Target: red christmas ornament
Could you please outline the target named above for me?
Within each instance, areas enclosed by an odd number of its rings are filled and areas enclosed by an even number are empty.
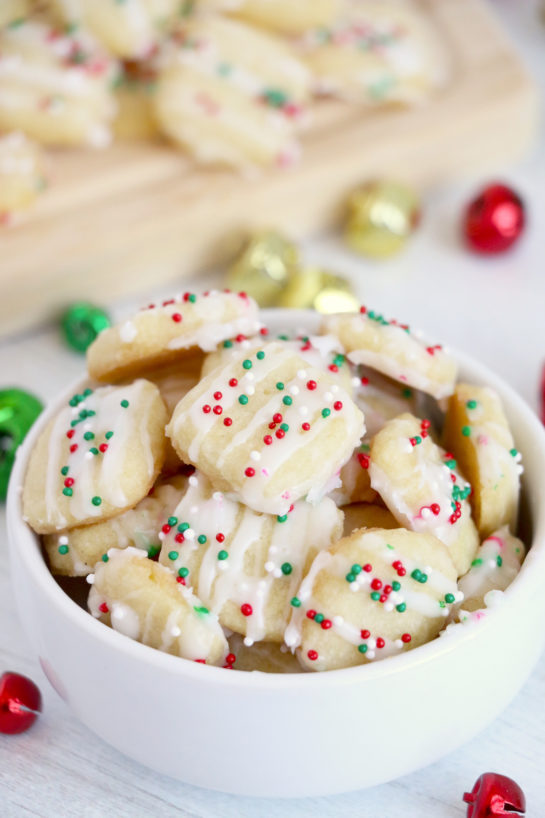
[[[467,818],[490,818],[494,816],[512,816],[525,814],[526,806],[524,793],[515,781],[505,776],[495,773],[488,772],[481,775],[476,781],[471,793],[464,793],[463,800],[469,805],[467,809]]]
[[[26,677],[12,672],[6,672],[0,678],[0,733],[9,734],[17,734],[25,731],[33,724],[42,708],[42,699],[40,691],[33,681]]]
[[[507,186],[500,184],[494,184],[487,187],[468,205],[464,219],[463,228],[467,244],[473,251],[483,254],[492,254],[504,252],[516,242],[525,227],[525,212],[523,203],[519,196]]]

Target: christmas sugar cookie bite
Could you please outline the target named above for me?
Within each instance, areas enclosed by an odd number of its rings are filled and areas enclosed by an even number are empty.
[[[285,634],[286,644],[293,649],[297,648],[300,661],[307,670],[328,670],[356,665],[416,647],[436,637],[442,629],[453,604],[463,598],[456,587],[456,571],[446,547],[429,533],[417,533],[404,530],[363,529],[354,532],[317,556],[292,602],[292,617]]]
[[[481,536],[485,537],[506,523],[514,531],[516,526],[520,486],[521,456],[516,448],[499,396],[491,388],[459,383],[449,401],[444,426],[444,444],[453,454],[473,488],[470,500],[475,521]]]
[[[38,145],[28,138],[21,131],[15,131],[0,137],[0,224],[5,223],[11,214],[28,208],[47,185],[44,168],[44,159]]]
[[[116,111],[110,89],[117,72],[117,64],[95,41],[87,32],[80,29],[70,34],[43,21],[19,18],[0,30],[0,84],[2,88],[0,99],[0,130],[22,130],[29,136],[47,145],[66,146],[86,144],[101,148],[110,141],[110,123]]]
[[[290,612],[290,600],[316,553],[329,545],[342,534],[342,513],[328,497],[314,506],[302,501],[294,503],[290,513],[280,516],[258,513],[215,490],[203,474],[197,472],[189,478],[188,489],[179,503],[165,520],[160,535],[162,542],[160,562],[175,572],[182,583],[193,588],[202,601],[216,614],[223,626],[244,636],[248,645],[261,640],[281,642]]]
[[[131,546],[146,550],[150,558],[157,556],[161,547],[159,536],[165,515],[177,504],[186,487],[186,477],[179,475],[169,480],[157,484],[144,499],[133,508],[103,522],[74,528],[57,534],[44,535],[43,544],[52,573],[59,575],[76,576],[85,576],[91,573],[97,562],[105,559],[110,548],[122,549]]]
[[[285,34],[297,34],[318,26],[322,27],[332,24],[337,17],[342,6],[341,0],[298,0],[294,4],[293,0],[209,0],[214,4],[235,16],[254,24]]]
[[[123,550],[112,549],[108,552],[106,561],[98,563],[94,574],[88,578],[92,580],[88,603],[91,614],[126,636],[164,652],[202,663],[223,665],[228,651],[227,642],[215,615],[208,610],[190,589],[177,582],[175,575],[163,566],[148,559],[146,551],[130,547]]]
[[[159,366],[193,355],[200,350],[211,351],[222,341],[239,333],[252,336],[260,329],[257,304],[244,293],[236,293],[212,291],[199,295],[187,292],[179,296],[156,304],[152,304],[124,322],[101,333],[87,351],[87,362],[90,375],[100,381],[120,380]]]
[[[362,306],[358,314],[339,314],[325,317],[322,324],[322,332],[335,335],[342,343],[350,361],[356,364],[364,364],[399,382],[408,387],[419,389],[439,400],[453,393],[457,374],[456,362],[447,354],[439,344],[429,344],[410,331],[409,326],[393,320],[387,320],[381,315]]]
[[[385,504],[401,525],[418,532],[429,531],[447,546],[459,575],[464,574],[469,568],[479,543],[478,534],[472,519],[468,499],[472,487],[464,480],[456,469],[456,463],[451,454],[443,451],[433,440],[429,433],[430,423],[406,413],[390,421],[376,434],[371,443],[369,470],[371,485],[380,495]]]
[[[179,457],[185,462],[192,463],[206,475],[218,490],[236,493],[237,498],[254,510],[282,516],[289,513],[294,502],[304,496],[313,503],[338,484],[338,471],[349,458],[365,431],[363,416],[350,397],[328,374],[307,365],[303,359],[274,341],[247,355],[242,354],[223,369],[214,369],[179,403],[167,428],[167,432]]]
[[[81,525],[106,520],[135,505],[147,495],[161,469],[165,455],[164,427],[168,417],[157,387],[145,380],[137,380],[133,384],[120,387],[86,388],[82,393],[73,395],[60,412],[52,419],[39,438],[31,455],[23,489],[23,509],[25,518],[36,532],[46,534]]]
[[[309,73],[282,41],[243,23],[212,15],[206,15],[186,22],[174,34],[162,54],[155,105],[158,120],[164,133],[191,153],[199,162],[224,164],[240,168],[268,165],[289,166],[297,160],[300,150],[295,135],[295,126],[309,92]]]
[[[463,608],[467,611],[474,611],[485,607],[487,594],[491,592],[502,592],[508,587],[518,573],[525,555],[525,547],[521,540],[511,534],[507,526],[504,526],[487,537],[479,548],[467,574],[460,578],[458,585],[464,596]]]

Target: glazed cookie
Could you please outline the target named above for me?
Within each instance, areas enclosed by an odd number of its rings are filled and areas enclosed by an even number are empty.
[[[238,294],[213,291],[198,296],[188,292],[157,305],[153,304],[121,324],[102,331],[87,350],[87,362],[90,376],[100,381],[113,381],[139,374],[153,367],[164,365],[194,354],[200,349],[211,351],[223,340],[238,333],[252,334],[259,329],[257,303],[243,293]]]
[[[110,90],[117,68],[115,61],[99,48],[89,34],[81,30],[71,34],[64,33],[39,20],[19,19],[0,30],[0,84],[2,91],[0,98],[0,130],[21,130],[41,143],[61,146],[86,144],[101,147],[110,141],[110,122],[115,112],[115,108]]]
[[[178,475],[167,482],[160,483],[151,490],[148,496],[139,502],[135,507],[106,521],[44,536],[43,543],[52,573],[59,575],[74,576],[85,576],[92,571],[97,562],[106,557],[110,548],[122,549],[131,546],[146,550],[150,558],[158,554],[162,545],[158,536],[165,517],[170,509],[176,506],[187,485],[187,478]]]
[[[467,573],[480,541],[471,516],[468,499],[471,489],[456,470],[456,462],[436,444],[428,434],[429,421],[419,419],[407,413],[389,421],[373,439],[371,445],[369,472],[372,487],[377,491],[386,505],[401,525],[418,532],[429,531],[447,546],[459,575]]]
[[[474,611],[485,607],[485,597],[491,591],[504,591],[511,583],[517,574],[525,555],[525,549],[524,544],[510,533],[506,524],[487,538],[479,548],[468,573],[459,580],[458,586],[464,595],[463,608],[468,611]]]
[[[300,673],[302,669],[296,657],[285,646],[270,642],[258,642],[251,646],[245,645],[241,635],[234,633],[228,639],[231,658],[235,657],[232,667],[236,670],[249,672],[282,673]]]
[[[353,503],[374,503],[377,498],[377,492],[372,488],[368,471],[369,465],[369,455],[370,445],[363,442],[353,453],[349,460],[342,466],[339,477],[341,485],[332,491],[331,496],[337,506],[344,507]]]
[[[516,448],[499,396],[490,388],[459,383],[449,401],[444,426],[444,444],[450,450],[471,483],[473,490],[470,500],[475,521],[481,537],[485,537],[493,531],[506,524],[513,530],[516,525],[521,472],[520,455]]]
[[[207,609],[191,590],[178,583],[174,574],[163,566],[149,559],[145,551],[130,547],[124,550],[110,549],[107,561],[98,563],[94,575],[89,575],[93,580],[88,602],[90,612],[106,624],[128,637],[162,651],[194,661],[222,666],[228,651],[227,643],[216,616]]]
[[[285,515],[295,501],[305,496],[314,503],[335,485],[338,472],[350,456],[365,430],[363,416],[346,392],[327,374],[308,366],[305,361],[278,343],[272,342],[247,357],[243,354],[221,370],[213,369],[178,405],[166,430],[180,458],[200,469],[218,490],[236,492],[237,498],[256,511]]]
[[[165,454],[164,426],[168,417],[157,387],[147,381],[139,380],[128,386],[84,390],[82,394],[76,394],[46,427],[32,451],[23,489],[23,508],[25,519],[36,532],[45,534],[86,524],[104,521],[135,505],[148,494],[161,468]]]
[[[331,25],[338,15],[341,8],[341,0],[298,0],[294,4],[293,0],[212,0],[212,2],[221,4],[225,10],[240,18],[252,23],[286,34],[298,34],[315,27],[323,27]]]
[[[345,3],[343,11],[332,24],[318,27],[302,36],[301,47],[315,78],[317,92],[337,95],[350,101],[373,105],[391,103],[410,105],[424,102],[446,82],[449,73],[448,53],[428,18],[412,0],[354,0]]]
[[[292,617],[285,634],[286,644],[293,650],[297,647],[300,662],[308,670],[326,670],[356,665],[416,647],[435,638],[444,626],[451,607],[462,598],[456,586],[456,571],[446,547],[429,533],[417,533],[404,530],[362,529],[339,541],[316,557],[292,602]]]
[[[366,421],[366,434],[367,442],[384,426],[386,422],[403,413],[419,414],[419,394],[413,389],[387,377],[368,367],[358,366],[353,381],[353,399],[363,413]]]
[[[410,331],[408,325],[402,325],[393,320],[388,321],[378,314],[362,306],[359,314],[345,314],[326,316],[322,324],[322,332],[337,336],[342,343],[351,361],[356,364],[364,364],[390,377],[408,387],[419,389],[439,399],[449,396],[454,390],[457,371],[456,362],[438,345],[429,345]]]
[[[217,350],[207,355],[204,362],[201,375],[205,376],[215,368],[227,365],[241,353],[258,347],[259,342],[263,343],[263,338],[272,341],[280,342],[287,349],[297,354],[310,365],[318,369],[329,372],[331,376],[340,383],[346,391],[352,392],[353,378],[349,363],[342,351],[342,346],[337,338],[328,335],[316,336],[299,335],[293,338],[284,333],[271,339],[265,327],[260,332],[261,338],[247,338],[243,335],[224,341]]]
[[[66,0],[65,0],[47,0],[66,25],[73,26],[84,26],[113,54],[124,59],[135,58],[140,59],[148,55],[153,48],[157,46],[161,37],[177,14],[180,6],[179,0]]]
[[[112,124],[113,135],[116,140],[137,141],[152,141],[160,138],[160,130],[155,117],[153,101],[154,88],[152,82],[124,81],[114,88],[114,97],[117,108],[116,116]]]
[[[348,536],[357,529],[367,528],[394,529],[399,527],[398,522],[388,509],[380,505],[368,503],[355,503],[343,507],[344,518],[343,531],[343,536]]]
[[[295,503],[290,513],[280,517],[258,513],[214,490],[204,475],[197,472],[189,478],[188,490],[166,520],[160,535],[163,539],[160,562],[176,572],[185,584],[192,587],[205,604],[218,615],[222,626],[245,636],[247,644],[262,640],[281,642],[290,612],[290,600],[316,553],[329,545],[340,536],[342,529],[342,514],[327,497],[315,506],[302,502]]]
[[[245,24],[216,16],[206,16],[189,22],[175,34],[175,46],[165,49],[155,100],[157,117],[163,131],[168,137],[188,150],[200,162],[225,164],[242,168],[275,164],[279,166],[291,165],[299,156],[299,147],[295,137],[294,123],[308,94],[309,76],[307,69],[292,55],[284,43]]]
[[[44,159],[37,145],[30,140],[19,130],[0,137],[0,223],[7,214],[28,208],[46,186],[46,181],[44,171]]]

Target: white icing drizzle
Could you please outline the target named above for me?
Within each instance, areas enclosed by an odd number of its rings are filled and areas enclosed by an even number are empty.
[[[509,586],[518,572],[525,554],[525,549],[523,543],[511,534],[506,525],[486,538],[478,550],[476,556],[469,571],[459,580],[458,587],[464,593],[465,607],[470,602],[472,608],[481,608],[488,593],[494,590],[503,591]]]

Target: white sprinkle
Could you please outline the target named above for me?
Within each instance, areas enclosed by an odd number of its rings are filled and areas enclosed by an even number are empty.
[[[61,536],[58,538],[58,542],[60,545],[64,545],[68,544],[69,540],[68,537],[64,535],[65,536]]]
[[[349,587],[351,591],[356,592],[359,590],[359,583],[356,581],[349,583]]]
[[[306,370],[298,370],[297,372],[297,376],[299,379],[303,379],[307,377],[307,373]]]
[[[188,540],[192,540],[195,539],[196,535],[195,531],[193,529],[189,528],[184,531],[184,538]]]
[[[333,395],[331,391],[327,391],[326,393],[325,391],[323,398],[325,402],[331,402],[333,399]]]
[[[446,617],[449,615],[449,609],[446,607],[440,609],[441,616]]]
[[[307,416],[309,412],[308,407],[304,406],[300,406],[302,407],[299,407],[299,413],[302,417],[306,417]]]
[[[83,430],[86,431],[90,431],[92,427],[92,425],[90,422],[86,422],[83,427]]]
[[[401,639],[396,639],[398,640],[395,640],[394,644],[396,648],[400,649],[402,648],[404,643],[403,643]]]
[[[259,451],[255,450],[253,450],[250,454],[250,458],[254,461],[258,461],[261,459],[261,455]]]
[[[425,566],[424,569],[424,574],[425,572],[428,576],[429,578],[433,572],[433,568],[430,566]]]
[[[199,510],[199,506],[195,505],[193,505],[190,509],[190,514],[197,514]]]
[[[360,386],[361,384],[360,378],[354,377],[351,379],[351,383],[354,388],[356,388]]]
[[[273,545],[269,548],[269,554],[271,554],[272,555],[277,553],[278,551],[278,547]]]
[[[250,396],[254,395],[255,391],[255,388],[252,386],[248,386],[246,389],[247,394]]]
[[[247,372],[245,376],[245,379],[249,382],[253,381],[255,378],[254,374],[251,372]]]
[[[212,494],[212,499],[216,501],[217,502],[221,502],[223,499],[223,493],[217,491]]]
[[[89,460],[93,459],[94,455],[89,451],[85,453],[85,459]]]
[[[339,615],[335,615],[332,619],[333,625],[338,626],[342,626],[344,622],[344,618],[343,617]]]
[[[331,392],[334,394],[338,393],[339,389],[339,387],[337,384],[333,384],[331,387]]]
[[[124,343],[131,343],[137,335],[137,329],[131,321],[127,321],[119,328],[119,336],[123,344]]]
[[[374,659],[376,654],[374,650],[373,650],[365,652],[367,653],[364,655],[370,660]]]
[[[389,612],[393,611],[394,607],[394,606],[392,602],[386,602],[385,604],[384,602],[384,607],[385,611]]]
[[[285,633],[284,638],[285,642],[288,647],[288,648],[296,645],[298,639],[297,634],[293,632],[288,632],[290,633]]]
[[[289,391],[291,395],[296,396],[300,393],[299,387],[295,386],[297,385],[293,385],[289,388],[288,392]]]
[[[224,560],[222,561],[218,561],[218,565],[217,566],[218,570],[223,572],[227,570],[228,570],[229,565],[229,561],[228,560]]]
[[[243,349],[248,349],[250,346],[251,345],[249,340],[247,338],[240,343],[240,347]]]
[[[171,635],[175,637],[177,637],[181,635],[181,629],[177,626],[173,626],[171,629]]]
[[[91,585],[94,584],[95,579],[95,575],[92,573],[90,574],[88,574],[86,578],[87,583]]]
[[[376,639],[372,637],[367,640],[367,645],[369,650],[371,651],[375,649],[377,644]]]
[[[166,536],[164,532],[162,531],[161,530],[158,534],[158,537],[160,541],[162,541],[164,540]]]
[[[243,641],[245,646],[250,647],[254,644],[254,640],[249,637],[245,637]]]
[[[271,573],[274,569],[274,563],[270,561],[267,561],[264,566],[265,570],[269,573]]]
[[[279,578],[282,576],[282,572],[281,569],[277,568],[273,571],[273,575],[275,578]]]
[[[198,478],[193,475],[191,475],[188,481],[189,485],[194,487],[198,485]]]

